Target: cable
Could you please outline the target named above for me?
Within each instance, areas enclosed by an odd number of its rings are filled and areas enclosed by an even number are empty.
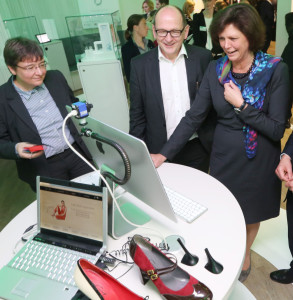
[[[127,219],[121,210],[118,204],[115,196],[107,181],[104,177],[99,170],[98,170],[86,159],[75,149],[73,147],[68,140],[65,133],[65,128],[67,120],[71,117],[77,115],[77,111],[76,110],[72,110],[65,118],[62,125],[62,131],[65,141],[71,150],[77,155],[87,164],[95,171],[98,172],[98,173],[105,184],[117,208],[121,216],[124,220],[126,222],[134,227],[147,229],[157,233],[164,241],[167,246],[167,243],[165,237],[161,234],[161,232],[155,229],[147,227],[142,225],[136,224]]]

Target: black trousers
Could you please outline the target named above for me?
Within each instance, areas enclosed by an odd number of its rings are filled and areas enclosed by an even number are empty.
[[[177,155],[171,160],[169,160],[169,162],[183,165],[198,169],[206,173],[208,173],[209,168],[210,156],[209,154],[202,145],[199,139],[200,138],[195,138],[191,140],[187,142],[187,143]]]
[[[48,169],[49,177],[53,178],[66,180],[70,180],[90,172],[93,171],[89,166],[70,149],[68,148],[63,152],[54,156],[47,158],[48,165]],[[78,152],[85,156],[83,152],[75,142],[73,146]],[[34,191],[36,190],[35,184],[34,186],[31,186]]]
[[[293,196],[292,192],[289,191],[287,195],[286,213],[287,215],[288,233],[288,237],[289,247],[292,257],[292,261],[290,265],[293,272]]]

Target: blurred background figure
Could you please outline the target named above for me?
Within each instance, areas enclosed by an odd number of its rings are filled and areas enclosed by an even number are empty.
[[[186,20],[187,23],[190,27],[187,39],[186,38],[187,44],[191,39],[193,34],[192,29],[193,15],[195,6],[195,2],[192,0],[186,0],[183,5],[183,6],[182,10],[185,16]]]
[[[132,58],[140,54],[142,54],[155,47],[152,41],[145,38],[148,32],[148,27],[144,15],[132,14],[128,19],[127,24],[127,28],[125,32],[125,37],[127,41],[121,48],[122,53],[122,57],[125,74],[128,82],[130,78],[130,63]]]
[[[228,5],[226,1],[222,0],[217,0],[214,5],[214,15],[219,11],[227,7]]]
[[[271,1],[263,0],[258,1],[258,2],[256,7],[259,14],[266,27],[266,37],[265,44],[262,50],[262,51],[266,53],[270,45],[272,39],[273,40],[274,40],[275,34],[275,7],[273,7],[277,5],[277,0],[269,0]]]
[[[215,60],[223,56],[224,54],[224,52],[219,43],[215,44],[213,42],[213,46],[211,50],[213,55],[214,60]],[[215,16],[217,12],[218,12],[227,7],[228,7],[227,1],[223,0],[217,0],[214,5],[214,12],[213,16]]]
[[[149,18],[152,11],[154,11],[154,5],[153,1],[149,0],[145,0],[144,2],[143,0],[142,6],[143,12],[144,10],[145,15],[144,15],[147,20],[149,19],[147,18]]]
[[[286,28],[288,35],[288,42],[283,51],[282,55],[283,61],[287,64],[289,69],[290,85],[290,96],[292,101],[293,99],[293,12],[291,12],[285,15],[285,22]]]
[[[209,49],[210,51],[212,48],[212,43],[211,38],[208,32],[213,17],[215,0],[203,0],[204,8],[200,13],[196,14],[194,14],[191,28],[193,32],[193,35],[194,45]]]
[[[154,11],[154,4],[152,0],[145,0],[142,5],[143,10],[145,13],[145,17],[147,22],[146,23],[147,25],[149,30],[148,31],[146,38],[152,41],[154,41],[154,37],[152,31],[152,26],[153,16],[155,15],[156,11],[155,9]]]
[[[156,9],[158,10],[161,6],[168,5],[169,5],[169,0],[156,0]]]

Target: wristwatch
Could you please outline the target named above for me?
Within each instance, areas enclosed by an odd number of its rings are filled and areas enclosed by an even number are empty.
[[[239,114],[244,108],[246,104],[246,103],[244,100],[243,102],[239,108],[234,107],[234,110],[236,114]]]

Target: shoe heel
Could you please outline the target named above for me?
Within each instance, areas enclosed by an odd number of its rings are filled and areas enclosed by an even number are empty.
[[[144,286],[149,280],[149,278],[145,271],[140,270],[141,274],[142,282]]]

